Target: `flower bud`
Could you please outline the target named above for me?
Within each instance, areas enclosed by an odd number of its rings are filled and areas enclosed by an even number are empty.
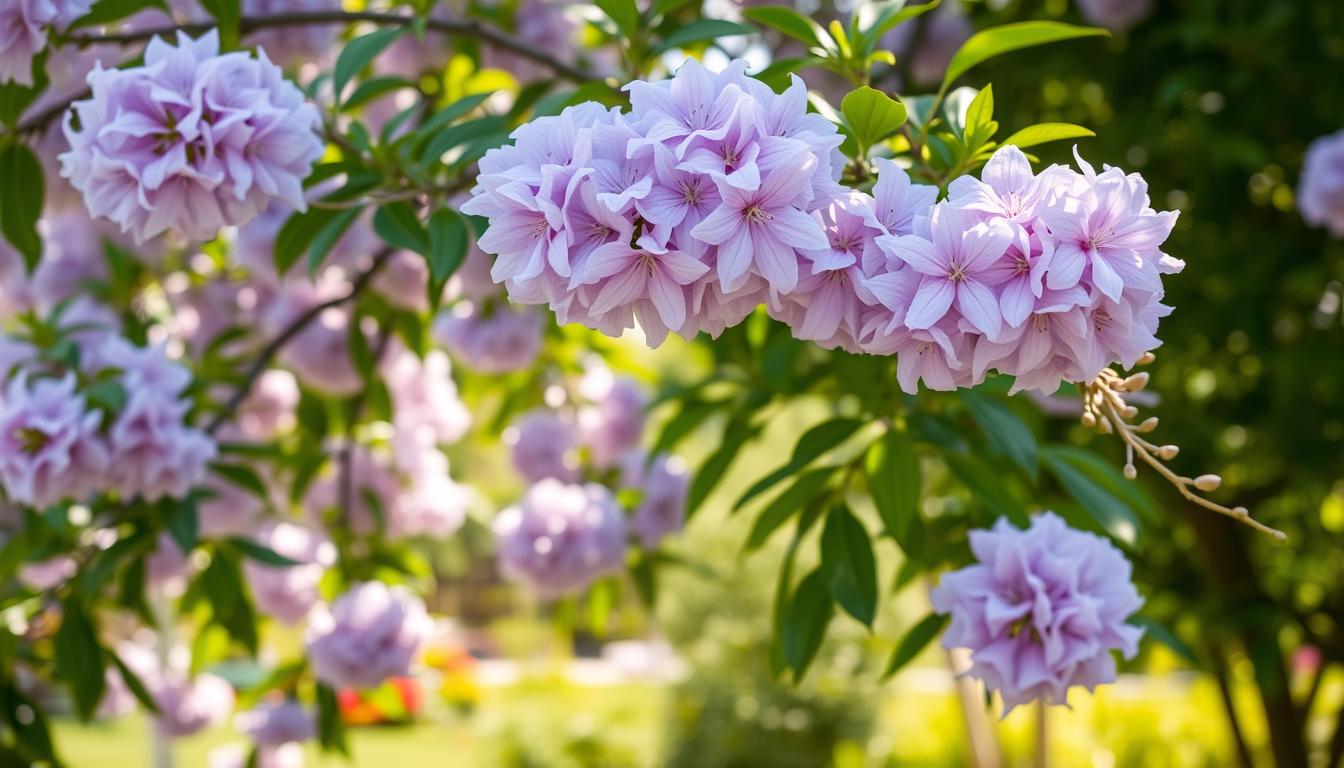
[[[1135,374],[1129,377],[1125,381],[1125,389],[1130,392],[1135,392],[1143,390],[1147,386],[1150,376],[1148,372],[1144,371]]]
[[[1220,486],[1222,481],[1218,475],[1212,474],[1206,474],[1194,478],[1193,485],[1199,490],[1205,492],[1211,492],[1217,490]]]
[[[1162,460],[1167,461],[1174,459],[1179,453],[1179,447],[1175,445],[1163,445],[1158,450],[1158,455]]]
[[[1137,476],[1137,471],[1135,466],[1131,463],[1125,465],[1123,469],[1124,477],[1128,480],[1135,480]]]

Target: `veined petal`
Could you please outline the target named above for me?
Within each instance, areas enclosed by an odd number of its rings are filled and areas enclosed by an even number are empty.
[[[957,292],[952,282],[943,278],[926,277],[921,282],[912,299],[911,304],[905,319],[905,326],[913,330],[927,329],[944,317],[951,306]]]

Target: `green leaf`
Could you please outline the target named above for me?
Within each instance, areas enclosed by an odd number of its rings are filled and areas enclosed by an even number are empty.
[[[397,76],[381,76],[371,78],[359,84],[342,106],[344,110],[351,110],[373,100],[382,95],[392,91],[416,88],[415,83]]]
[[[446,127],[475,109],[496,93],[495,91],[486,91],[465,96],[455,101],[436,112],[419,128],[419,133],[427,135]]]
[[[427,232],[429,249],[428,264],[430,275],[430,296],[432,305],[437,306],[439,296],[445,283],[464,261],[469,245],[469,237],[466,223],[457,212],[446,208],[435,211],[428,220]]]
[[[113,650],[107,649],[107,656],[116,668],[123,682],[143,708],[150,714],[159,714],[157,702],[145,686],[143,682],[125,663]]]
[[[348,209],[314,206],[303,212],[296,212],[287,219],[276,235],[273,257],[277,272],[282,275],[286,274],[302,255],[327,228],[332,221],[342,216]],[[323,202],[343,202],[352,200],[376,186],[380,179],[372,173],[351,175],[342,188],[323,198]]]
[[[93,619],[86,611],[78,594],[73,594],[62,603],[61,624],[54,637],[55,666],[60,676],[69,684],[73,702],[81,719],[88,720],[97,709],[105,689],[105,654],[99,643]]]
[[[905,633],[898,644],[883,675],[884,678],[889,678],[909,663],[941,632],[948,622],[949,616],[938,614],[929,614]]]
[[[375,233],[390,245],[401,249],[413,251],[422,255],[429,255],[429,246],[428,235],[410,204],[405,202],[395,202],[381,206],[374,215],[373,226]]]
[[[969,104],[962,122],[963,140],[968,155],[972,156],[995,135],[999,125],[993,120],[994,104],[992,84],[987,84],[979,90]]]
[[[166,514],[165,526],[174,542],[184,554],[189,553],[195,548],[198,540],[198,530],[199,524],[197,507],[194,501],[189,497],[180,501],[169,503]]]
[[[321,266],[327,255],[338,242],[354,222],[363,212],[362,207],[352,207],[344,210],[337,211],[329,218],[323,217],[326,222],[316,234],[313,239],[308,251],[307,266],[310,278],[315,278]]]
[[[1041,123],[1027,127],[1015,132],[1001,142],[1005,145],[1011,144],[1021,148],[1025,148],[1059,140],[1092,137],[1097,134],[1083,126],[1067,123]]]
[[[679,28],[662,40],[654,50],[655,54],[660,53],[692,43],[726,37],[751,34],[756,33],[753,28],[740,23],[719,19],[702,18]]]
[[[335,691],[326,685],[319,683],[316,687],[318,739],[323,750],[338,752],[348,757],[349,751],[344,725],[340,713],[339,705]]]
[[[595,4],[613,21],[621,34],[628,38],[635,35],[640,30],[640,14],[634,0],[595,0]]]
[[[725,474],[736,456],[751,435],[751,431],[744,422],[732,422],[725,428],[724,437],[718,449],[706,459],[696,472],[690,487],[686,508],[686,516],[688,520],[694,514]]]
[[[785,607],[780,626],[780,643],[783,661],[794,673],[795,683],[802,679],[819,650],[834,612],[834,608],[825,574],[818,568],[809,573],[800,583]]]
[[[349,81],[362,70],[404,32],[403,27],[389,27],[374,31],[350,41],[341,52],[334,67],[332,76],[333,92],[339,100]]]
[[[907,432],[893,428],[889,430],[870,446],[865,462],[869,491],[888,534],[894,538],[908,557],[916,557],[918,553],[918,537],[920,529],[919,504],[921,489],[921,471],[911,438]]]
[[[809,45],[824,49],[826,46],[823,42],[827,36],[822,28],[812,19],[786,6],[756,6],[742,9],[742,15],[750,21],[766,26]]]
[[[1130,618],[1128,623],[1143,628],[1148,637],[1166,646],[1180,657],[1192,665],[1199,666],[1199,661],[1197,656],[1191,648],[1164,625],[1152,618],[1142,615],[1135,615]]]
[[[239,26],[242,15],[241,0],[201,0],[201,6],[218,22],[221,38],[221,44],[225,50],[237,47],[238,42]]]
[[[56,756],[49,726],[41,704],[36,702],[9,680],[5,680],[0,692],[0,717],[14,735],[16,750],[12,750],[6,745],[0,744],[0,765],[18,767],[43,763],[59,768],[62,764]],[[19,714],[26,707],[32,714],[33,718],[20,718]]]
[[[794,448],[790,461],[758,481],[734,503],[734,509],[739,509],[749,501],[808,464],[816,458],[842,443],[861,427],[864,422],[851,418],[838,418],[823,423],[810,429],[800,437]]]
[[[864,55],[871,53],[887,32],[900,25],[938,7],[941,0],[906,7],[906,0],[889,0],[885,2],[861,3],[859,9],[860,16],[858,20],[862,44],[859,48]]]
[[[251,653],[255,654],[258,642],[255,616],[248,598],[239,563],[236,556],[227,548],[219,547],[213,551],[210,563],[200,575],[199,581],[212,609],[213,621],[226,630],[231,637]]]
[[[121,382],[113,378],[106,378],[95,381],[84,389],[85,399],[91,404],[103,410],[108,414],[114,414],[119,412],[125,404],[127,395]],[[104,421],[110,421],[109,417],[105,414]]]
[[[862,152],[877,144],[900,128],[905,123],[907,116],[905,107],[901,102],[874,88],[863,86],[846,95],[842,100],[841,109],[846,125]]]
[[[71,26],[71,30],[122,20],[140,11],[155,8],[168,12],[169,8],[164,0],[99,0],[91,8],[89,12],[75,21]]]
[[[989,439],[1030,476],[1034,479],[1038,472],[1038,451],[1036,441],[1029,427],[1009,408],[1002,402],[973,390],[960,390],[959,395],[976,423]]]
[[[420,162],[428,164],[437,160],[448,151],[475,139],[507,134],[508,123],[501,117],[491,115],[452,125],[431,135],[420,154]]]
[[[765,543],[773,532],[783,525],[794,515],[815,504],[827,494],[826,482],[837,469],[833,467],[826,467],[805,473],[797,478],[792,485],[783,491],[761,510],[754,522],[753,527],[744,545],[744,551],[753,551]]]
[[[237,550],[241,555],[264,565],[279,567],[289,567],[301,564],[300,563],[252,540],[239,536],[227,537],[223,542],[233,549]]]
[[[870,628],[876,615],[877,603],[876,564],[868,532],[845,505],[837,505],[827,515],[821,538],[821,567],[828,575],[828,584],[832,598],[853,617]]]
[[[269,497],[269,491],[266,485],[252,468],[241,464],[213,463],[210,470],[234,485],[251,492],[260,499],[265,500]]]
[[[1026,508],[1004,483],[1000,473],[973,454],[944,454],[943,458],[954,475],[971,493],[973,497],[995,517],[1005,515],[1016,524],[1025,526],[1029,521]]]
[[[679,411],[664,424],[653,447],[649,452],[649,462],[659,454],[673,450],[681,441],[709,418],[720,410],[722,403],[693,400],[681,400]]]
[[[1141,525],[1131,506],[1094,479],[1080,464],[1076,455],[1047,445],[1041,452],[1041,457],[1045,465],[1065,489],[1101,527],[1111,537],[1132,547],[1137,543]]]
[[[16,143],[0,149],[0,231],[13,248],[23,255],[26,267],[30,272],[42,257],[42,240],[35,225],[40,217],[45,194],[42,168],[35,155],[25,145]]]
[[[951,60],[943,81],[943,90],[968,70],[989,59],[1013,51],[1054,42],[1090,36],[1109,36],[1109,32],[1100,28],[1084,27],[1049,21],[1026,21],[989,28],[976,33],[964,43]]]

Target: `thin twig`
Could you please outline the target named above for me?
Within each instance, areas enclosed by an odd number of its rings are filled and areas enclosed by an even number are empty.
[[[613,80],[568,63],[546,53],[527,41],[476,20],[454,20],[429,18],[425,22],[427,29],[447,35],[474,38],[545,66],[564,79],[577,83],[598,82],[619,92],[619,84]],[[240,22],[240,32],[244,34],[275,27],[365,22],[387,26],[413,26],[417,18],[390,13],[369,11],[312,11],[282,13],[245,17]],[[198,35],[216,27],[214,23],[199,22],[179,25],[165,25],[123,32],[69,35],[62,41],[82,48],[102,44],[116,44],[125,45],[145,42],[156,36],[170,36],[179,31]],[[41,134],[54,121],[66,113],[72,103],[89,98],[91,94],[87,88],[70,98],[59,101],[20,123],[15,131],[19,135]]]
[[[250,393],[254,385],[283,347],[328,309],[337,307],[359,296],[395,252],[388,247],[377,254],[369,268],[357,276],[345,294],[315,305],[297,317],[276,336],[262,348],[241,382],[220,411],[210,422],[206,428],[207,433],[214,434],[231,418]]]
[[[449,35],[478,39],[494,47],[504,49],[547,67],[563,78],[579,83],[592,82],[607,82],[605,78],[541,51],[535,44],[474,19],[461,20],[437,18],[423,19],[426,29]],[[376,11],[297,11],[244,17],[240,21],[239,30],[242,35],[277,27],[365,22],[386,26],[413,26],[422,20],[412,16]],[[200,22],[181,25],[167,25],[122,32],[67,36],[64,41],[83,47],[100,44],[131,44],[146,41],[155,36],[171,35],[179,30],[198,35],[219,25],[214,23]]]

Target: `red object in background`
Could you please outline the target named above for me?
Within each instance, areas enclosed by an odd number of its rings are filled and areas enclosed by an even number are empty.
[[[338,702],[343,722],[347,725],[356,726],[391,724],[405,724],[413,721],[420,712],[423,705],[422,695],[415,679],[408,677],[389,678],[378,688],[367,691],[360,691],[353,689],[343,689],[338,692]]]

